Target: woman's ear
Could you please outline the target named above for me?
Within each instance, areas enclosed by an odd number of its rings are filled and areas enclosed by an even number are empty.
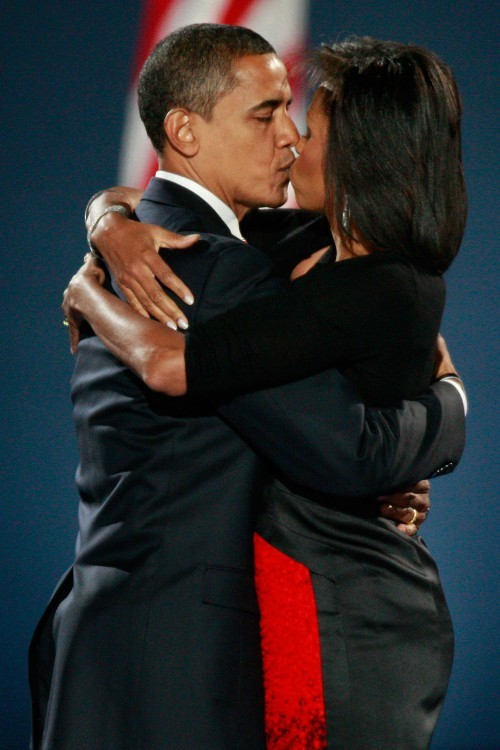
[[[164,120],[164,128],[168,141],[173,148],[185,156],[190,157],[195,156],[199,148],[199,143],[195,133],[194,122],[196,115],[183,108],[174,108],[167,113]]]

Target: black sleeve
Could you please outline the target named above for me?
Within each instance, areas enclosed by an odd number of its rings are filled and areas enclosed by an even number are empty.
[[[332,237],[329,225],[325,216],[309,211],[297,209],[256,209],[247,214],[240,225],[243,234],[249,243],[258,248],[270,258],[283,276],[289,278],[292,270],[300,261],[317,251],[332,244]]]
[[[190,330],[187,338],[186,363],[189,394],[202,396],[243,392],[276,385],[302,378],[332,367],[338,367],[374,356],[378,349],[377,336],[368,334],[367,326],[384,327],[384,318],[389,319],[387,304],[388,290],[384,289],[384,305],[376,301],[378,287],[370,266],[366,273],[367,264],[357,263],[362,258],[342,262],[315,269],[277,294],[246,303]]]

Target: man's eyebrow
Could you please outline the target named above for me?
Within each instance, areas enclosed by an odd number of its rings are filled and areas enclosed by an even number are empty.
[[[249,109],[249,113],[253,113],[265,109],[276,109],[284,103],[284,99],[270,99],[259,103],[255,105]],[[290,106],[293,100],[290,97],[285,103]]]

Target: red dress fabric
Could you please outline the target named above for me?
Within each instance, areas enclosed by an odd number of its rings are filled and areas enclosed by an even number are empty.
[[[264,675],[266,718],[266,734],[268,750],[324,750],[326,746],[326,727],[321,662],[320,641],[316,605],[309,570],[304,566],[273,547],[256,533],[254,537],[256,585],[261,615],[261,632]]]

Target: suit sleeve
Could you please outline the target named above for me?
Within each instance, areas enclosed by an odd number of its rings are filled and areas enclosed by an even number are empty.
[[[465,441],[465,415],[462,401],[456,389],[450,383],[435,383],[418,400],[401,402],[397,408],[369,409],[364,406],[353,386],[336,371],[330,370],[301,381],[238,397],[220,408],[221,415],[259,452],[268,460],[283,478],[311,489],[335,495],[356,496],[376,495],[413,484],[422,479],[452,472],[461,458]]]

